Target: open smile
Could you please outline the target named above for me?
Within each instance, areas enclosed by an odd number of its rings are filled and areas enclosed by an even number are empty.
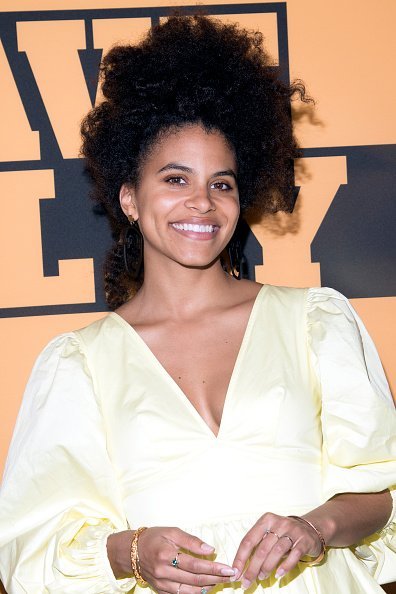
[[[211,239],[215,236],[219,229],[219,225],[208,224],[186,223],[180,223],[177,222],[169,224],[175,231],[193,239]]]

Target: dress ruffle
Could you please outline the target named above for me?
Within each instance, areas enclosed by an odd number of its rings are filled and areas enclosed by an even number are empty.
[[[378,583],[383,584],[390,583],[396,579],[395,565],[396,561],[396,523],[395,519],[396,513],[396,486],[390,489],[393,501],[393,508],[391,516],[388,522],[384,528],[373,535],[364,539],[351,549],[360,561],[361,560]]]
[[[362,564],[362,560],[355,552],[348,548],[330,548],[326,554],[325,560],[319,565],[310,567],[305,564],[301,563],[281,580],[276,580],[273,573],[265,580],[254,582],[246,592],[250,594],[270,594],[281,591],[286,591],[290,594],[334,594],[340,592],[348,592],[348,594],[366,594],[383,593],[382,589],[372,579],[369,571]],[[257,515],[245,515],[233,518],[225,518],[199,525],[193,525],[182,527],[187,531],[195,535],[215,547],[216,560],[231,565],[241,540],[258,519]],[[240,581],[233,584],[223,584],[214,587],[210,592],[234,592],[236,588],[240,589]],[[287,584],[287,590],[284,589]]]
[[[85,594],[95,594],[99,591],[104,594],[111,594],[131,591],[137,582],[131,578],[116,580],[110,565],[107,554],[107,537],[115,532],[114,527],[108,523],[93,519],[87,519],[81,529],[76,533],[77,526],[72,524],[63,535],[63,543],[59,547],[59,555],[54,565],[55,569],[70,582],[70,588],[65,581],[59,589],[55,587],[49,591],[67,594],[76,592],[73,577],[77,580],[86,580]]]

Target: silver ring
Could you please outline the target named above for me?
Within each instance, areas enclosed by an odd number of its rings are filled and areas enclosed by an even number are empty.
[[[208,591],[207,588],[203,587],[201,589],[201,594],[207,594]]]
[[[289,548],[293,548],[294,544],[294,542],[291,538],[291,537],[285,534],[279,537],[279,539],[284,538],[290,539],[289,540],[291,544],[291,547]]]
[[[181,551],[179,551],[173,559],[172,558],[171,564],[173,567],[178,568],[179,564],[179,560],[178,558],[181,553]]]
[[[177,594],[180,594],[180,590],[182,585],[182,583],[180,583],[177,589]]]

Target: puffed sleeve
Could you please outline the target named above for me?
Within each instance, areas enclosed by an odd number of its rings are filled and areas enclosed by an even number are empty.
[[[308,339],[313,370],[316,377],[322,403],[323,459],[323,492],[326,500],[338,493],[347,492],[377,492],[389,488],[393,499],[393,510],[388,522],[382,530],[352,547],[356,555],[362,560],[379,583],[386,583],[396,579],[396,417],[395,407],[377,351],[363,324],[347,299],[337,291],[327,288],[308,289],[307,298]]]
[[[76,334],[68,333],[55,338],[43,351],[35,364],[25,392],[8,457],[0,497],[0,574],[8,594],[78,594],[100,594],[128,592],[136,585],[134,579],[116,580],[107,557],[106,542],[109,534],[129,528],[123,515],[112,466],[106,448],[106,440],[103,422],[85,358]]]

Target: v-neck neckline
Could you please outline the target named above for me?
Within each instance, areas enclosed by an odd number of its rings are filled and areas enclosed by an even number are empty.
[[[224,420],[227,410],[230,397],[238,376],[238,371],[241,366],[246,348],[249,341],[259,305],[261,301],[266,285],[263,285],[258,292],[254,300],[236,358],[230,377],[226,391],[223,406],[218,432],[215,434],[203,418],[187,396],[164,366],[159,360],[148,345],[131,324],[120,315],[115,312],[110,312],[109,315],[128,330],[130,336],[139,342],[145,352],[159,371],[167,380],[170,385],[183,403],[192,413],[211,438],[217,441],[223,432]]]

